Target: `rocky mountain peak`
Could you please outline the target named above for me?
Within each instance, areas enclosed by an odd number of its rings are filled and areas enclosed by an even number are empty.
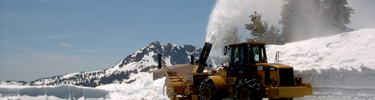
[[[122,66],[128,64],[131,62],[138,62],[146,58],[145,57],[145,56],[153,58],[154,59],[150,59],[156,62],[157,62],[157,54],[162,54],[163,56],[163,60],[167,65],[170,60],[170,63],[168,64],[183,64],[188,63],[190,62],[189,58],[191,54],[192,55],[196,57],[199,57],[199,53],[201,52],[201,48],[192,45],[188,45],[178,46],[174,44],[169,43],[165,44],[161,44],[159,41],[155,41],[146,46],[138,51],[128,56],[123,60],[121,65],[120,66],[120,67],[124,67]]]
[[[150,45],[156,45],[156,46],[160,45],[160,42],[159,41],[155,41],[149,44]]]

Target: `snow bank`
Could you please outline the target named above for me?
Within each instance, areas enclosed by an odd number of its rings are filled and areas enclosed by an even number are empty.
[[[296,77],[302,77],[304,82],[311,83],[314,88],[314,96],[323,97],[325,100],[327,96],[331,99],[344,99],[348,100],[355,99],[375,99],[375,51],[375,29],[362,29],[356,31],[344,33],[336,35],[311,39],[297,42],[290,43],[283,45],[269,45],[267,48],[267,52],[268,58],[271,63],[275,62],[275,55],[277,51],[281,51],[280,56],[281,63],[293,66],[295,70]]]
[[[101,89],[90,88],[71,85],[48,86],[25,86],[5,85],[0,85],[0,95],[1,99],[19,99],[34,100],[53,99],[51,100],[66,99],[105,99],[108,94],[108,91]]]
[[[296,70],[303,70],[318,69],[320,70],[333,68],[338,69],[342,68],[350,70],[352,69],[361,70],[361,66],[367,66],[368,68],[375,69],[375,53],[373,52],[375,49],[375,29],[364,29],[356,31],[325,37],[316,38],[303,41],[296,42],[290,43],[283,45],[268,45],[267,50],[269,62],[274,62],[274,58],[277,51],[281,51],[280,55],[280,59],[282,63],[294,66]]]
[[[152,74],[148,73],[144,73],[140,73],[131,75],[132,78],[137,77],[137,80],[136,80],[130,84],[113,84],[105,85],[97,87],[99,89],[103,89],[109,91],[109,94],[107,99],[116,100],[145,100],[143,99],[150,100],[164,100],[169,99],[168,97],[163,95],[163,87],[165,82],[165,78],[163,78],[156,80],[152,80]]]
[[[50,86],[28,86],[6,85],[0,85],[0,100],[5,99],[16,99],[39,100],[44,100],[48,99],[57,100],[73,99],[84,100],[165,100],[169,99],[168,97],[163,95],[163,87],[165,79],[166,78],[162,78],[157,80],[152,80],[152,74],[143,72],[139,72],[141,73],[129,75],[131,80],[137,79],[130,84],[122,83],[117,83],[100,86],[93,88],[70,85]]]

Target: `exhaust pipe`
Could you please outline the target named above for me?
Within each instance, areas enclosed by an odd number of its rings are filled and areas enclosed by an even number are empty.
[[[194,61],[195,57],[194,59],[194,55],[192,55],[190,56],[191,60],[191,64],[194,65],[195,64]]]
[[[162,60],[161,59],[162,54],[158,54],[158,69],[161,69],[162,66],[161,63]]]

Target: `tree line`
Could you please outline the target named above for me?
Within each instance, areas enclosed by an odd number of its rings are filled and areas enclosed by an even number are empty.
[[[266,42],[270,44],[284,44],[290,42],[302,40],[317,37],[331,35],[343,32],[353,30],[345,26],[350,23],[350,15],[354,13],[354,11],[350,6],[349,8],[347,0],[285,0],[287,3],[282,6],[281,19],[279,22],[283,27],[280,29],[273,25],[269,26],[266,21],[261,20],[262,14],[255,11],[252,15],[249,16],[251,21],[249,24],[245,24],[246,29],[250,30],[250,34],[253,38],[246,39],[248,42],[252,40]],[[237,32],[238,29],[235,27],[230,31],[233,37],[238,37],[230,40],[224,40],[228,43],[238,42],[241,37]]]

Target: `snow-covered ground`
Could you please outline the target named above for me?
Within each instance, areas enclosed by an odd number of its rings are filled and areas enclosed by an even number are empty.
[[[122,83],[116,83],[105,85],[99,86],[95,88],[77,86],[71,85],[49,86],[28,86],[6,85],[0,85],[0,100],[19,100],[17,99],[25,100],[23,99],[30,100],[60,100],[60,99],[64,100],[68,99],[73,100],[165,100],[169,99],[168,97],[163,95],[163,89],[165,78],[162,78],[157,80],[153,80],[152,73],[141,72],[137,74],[131,74],[129,80],[138,79],[130,84]]]
[[[130,84],[112,84],[95,87],[98,89],[103,89],[109,91],[108,99],[115,100],[164,100],[169,99],[168,97],[163,95],[163,87],[165,82],[165,78],[161,78],[156,80],[153,80],[152,74],[144,72],[142,72],[137,74],[133,74],[129,77],[133,78],[134,77],[138,77],[136,81]]]
[[[375,40],[375,29],[363,29],[326,37],[316,38],[302,41],[290,43],[283,45],[268,45],[267,50],[268,58],[270,63],[274,63],[274,58],[277,51],[281,51],[280,56],[281,63],[293,66],[295,70],[296,77],[302,77],[304,82],[312,83],[313,89],[313,95],[299,98],[294,98],[298,100],[375,100]],[[141,72],[140,73],[131,75],[129,80],[138,79],[130,84],[120,83],[116,83],[99,86],[95,88],[91,88],[67,85],[57,86],[26,86],[0,85],[0,99],[33,99],[37,100],[42,99],[65,99],[69,98],[82,99],[99,99],[128,100],[136,99],[137,100],[143,99],[152,100],[164,100],[169,98],[163,95],[163,88],[165,77],[157,80],[152,80],[152,74]],[[37,92],[30,93],[31,90]]]

